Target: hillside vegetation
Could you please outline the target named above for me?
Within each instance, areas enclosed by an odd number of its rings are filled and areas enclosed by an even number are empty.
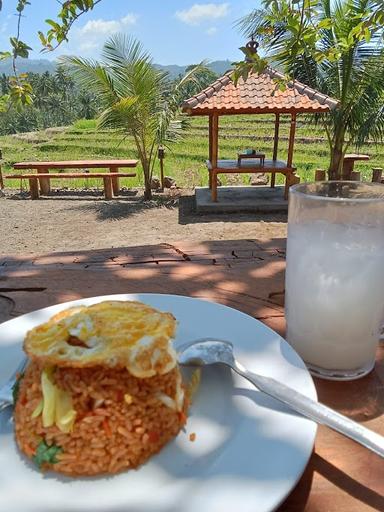
[[[97,131],[95,121],[82,120],[62,130],[51,129],[46,131],[0,137],[0,147],[3,153],[3,174],[12,173],[12,164],[19,161],[34,160],[42,161],[47,160],[94,159],[117,158],[138,158],[133,141],[129,138],[124,139],[120,133],[111,131]],[[208,153],[208,121],[206,117],[190,118],[190,125],[183,140],[173,144],[166,152],[165,167],[165,174],[175,178],[179,187],[191,187],[207,185],[208,179],[205,163]],[[267,116],[230,116],[220,118],[219,158],[236,158],[237,151],[247,148],[253,148],[266,152],[267,158],[271,158],[274,128],[273,119]],[[296,138],[294,161],[301,179],[308,181],[313,179],[315,169],[320,168],[327,168],[329,161],[329,150],[322,131],[299,117]],[[354,169],[362,172],[363,179],[370,181],[372,167],[384,167],[384,145],[367,144],[358,151],[367,154],[372,158],[369,162],[358,162]],[[86,180],[78,179],[52,182],[53,187],[84,187],[103,186],[100,180],[90,178]],[[289,129],[289,120],[283,118],[280,128],[279,158],[286,159],[287,141]],[[138,166],[138,177],[121,179],[121,185],[128,187],[141,187],[143,183],[141,170]],[[248,183],[248,175],[231,176],[220,176],[223,184],[232,184]],[[20,180],[7,180],[5,185],[15,188],[20,188]],[[283,183],[283,176],[278,176],[277,183]],[[157,167],[154,174],[160,174]],[[350,148],[351,153],[356,148]]]
[[[42,74],[48,72],[51,74],[55,74],[59,65],[59,61],[52,61],[45,59],[20,59],[17,65],[18,73],[37,73]],[[183,75],[185,71],[191,64],[180,65],[174,64],[163,65],[154,63],[154,66],[169,73],[170,79],[176,79],[180,74]],[[220,60],[208,62],[207,67],[217,74],[223,74],[232,67],[230,60]],[[0,74],[4,74],[8,76],[13,74],[12,62],[5,60],[0,62]]]

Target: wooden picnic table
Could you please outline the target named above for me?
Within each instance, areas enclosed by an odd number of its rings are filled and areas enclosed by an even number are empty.
[[[13,165],[14,169],[31,169],[36,171],[41,174],[47,174],[50,170],[57,169],[109,169],[109,173],[118,173],[119,168],[132,168],[137,166],[138,160],[115,160],[83,160],[61,161],[40,161],[20,162]],[[39,179],[41,192],[44,194],[50,193],[50,178],[43,177]],[[112,182],[113,194],[118,196],[119,192],[119,178],[113,178]]]
[[[350,180],[351,178],[351,173],[352,173],[354,169],[354,165],[356,161],[366,161],[370,159],[371,158],[367,155],[361,154],[345,154],[344,158],[343,165],[342,173],[343,179]]]
[[[117,293],[136,293],[143,292],[168,293],[208,298],[233,307],[252,315],[283,335],[285,329],[283,304],[285,260],[285,239],[265,241],[250,240],[176,243],[114,249],[71,252],[31,256],[4,256],[0,258],[0,320],[18,316],[33,310],[61,302],[92,296]],[[363,512],[384,510],[384,464],[382,459],[359,445],[325,427],[319,426],[314,451],[303,475],[296,487],[277,511],[282,512]],[[376,369],[360,380],[349,382],[315,381],[319,399],[323,402],[379,433],[384,434],[384,346],[378,349]]]

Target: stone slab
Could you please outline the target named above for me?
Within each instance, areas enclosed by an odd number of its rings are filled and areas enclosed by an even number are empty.
[[[207,187],[197,187],[195,191],[196,209],[198,213],[219,213],[242,212],[264,212],[287,211],[288,207],[288,201],[284,199],[284,186],[277,186],[274,188],[267,186],[233,186],[229,187],[218,187],[218,202],[211,201],[211,190]]]

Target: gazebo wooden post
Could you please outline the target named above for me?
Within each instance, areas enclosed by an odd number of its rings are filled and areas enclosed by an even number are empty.
[[[287,162],[287,167],[291,167],[292,166],[293,156],[294,143],[296,126],[296,113],[292,113],[291,116],[291,121],[289,139],[288,155]]]
[[[214,112],[211,117],[212,117],[211,122],[212,128],[211,126],[210,148],[211,156],[210,154],[211,170],[210,175],[211,191],[211,195],[212,201],[217,202],[217,174],[218,152],[218,135],[219,125],[218,120],[219,118],[218,113]]]
[[[212,164],[212,158],[213,160],[212,153],[212,143],[213,123],[213,117],[211,113],[209,116],[209,152],[208,159],[211,164]],[[212,186],[212,174],[213,173],[209,172],[209,187],[211,190]]]
[[[219,117],[217,113],[212,114],[212,129],[211,150],[211,159],[212,167],[217,167],[218,155],[218,128],[219,130],[218,119]]]
[[[274,138],[273,157],[273,161],[276,161],[277,159],[278,148],[279,136],[280,115],[281,114],[275,114],[275,125]],[[275,186],[275,173],[272,173],[271,178],[271,187],[274,188]]]
[[[287,161],[287,167],[292,169],[293,153],[295,136],[296,124],[296,114],[294,111],[291,115],[291,120],[289,138],[288,154]],[[288,192],[290,185],[298,179],[295,175],[295,171],[293,169],[286,177],[285,187],[285,191],[284,195],[285,199],[288,199]]]

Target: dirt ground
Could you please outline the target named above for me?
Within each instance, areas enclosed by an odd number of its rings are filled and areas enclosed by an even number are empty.
[[[75,195],[69,191],[32,201],[25,196],[11,194],[9,190],[0,200],[0,220],[1,224],[0,249],[1,254],[39,253],[145,245],[179,241],[183,240],[194,241],[249,239],[267,239],[286,236],[286,213],[266,214],[209,214],[199,215],[195,213],[193,191],[184,191],[180,198],[179,194],[172,196],[156,195],[152,202],[143,202],[138,192],[130,191],[122,199],[106,201],[99,195],[90,196]]]

